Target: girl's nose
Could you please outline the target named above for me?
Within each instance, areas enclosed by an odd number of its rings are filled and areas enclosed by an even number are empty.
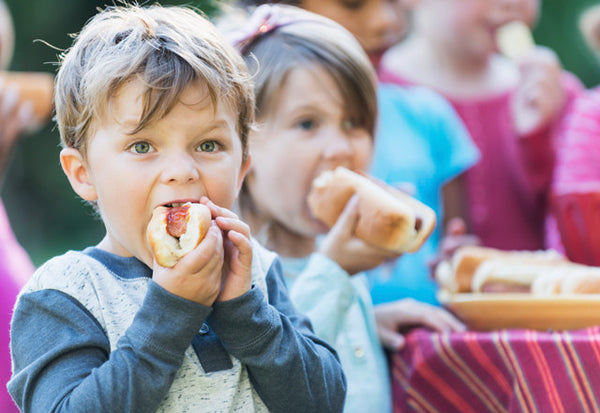
[[[199,172],[196,163],[191,155],[185,152],[177,152],[165,157],[163,162],[164,162],[162,177],[163,182],[168,183],[187,183],[199,179]]]
[[[352,157],[354,153],[350,138],[341,130],[330,131],[328,138],[326,140],[326,144],[323,150],[323,157],[327,160],[336,163],[346,160]]]

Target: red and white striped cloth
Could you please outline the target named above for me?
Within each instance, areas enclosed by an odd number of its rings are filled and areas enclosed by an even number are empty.
[[[406,345],[403,350],[390,356],[394,412],[442,412],[446,413],[521,412],[553,412],[560,413],[583,412],[600,412],[600,326],[579,331],[545,332],[529,330],[502,330],[491,332],[435,333],[422,329],[415,330],[407,335]]]

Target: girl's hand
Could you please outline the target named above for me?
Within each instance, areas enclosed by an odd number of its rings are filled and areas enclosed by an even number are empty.
[[[408,298],[392,302],[378,305],[374,307],[375,317],[380,341],[385,348],[393,351],[397,351],[402,349],[405,343],[404,336],[400,333],[403,329],[416,326],[423,326],[439,332],[458,332],[465,331],[465,326],[461,322],[445,309]]]
[[[214,221],[205,237],[196,248],[180,259],[175,266],[169,268],[163,267],[154,262],[153,280],[169,292],[180,297],[208,306],[212,305],[221,291],[222,277],[222,271],[224,260],[223,240],[221,231]]]
[[[358,218],[358,196],[354,195],[347,203],[342,213],[335,224],[326,235],[319,247],[318,251],[336,262],[347,272],[352,275],[367,270],[374,268],[381,264],[388,259],[398,257],[399,254],[386,251],[370,246],[353,235]]]
[[[512,100],[512,115],[517,133],[521,136],[541,129],[548,126],[557,116],[564,106],[566,98],[566,94],[561,83],[561,75],[562,69],[556,54],[550,49],[538,46],[523,58],[519,62],[521,78]]]
[[[237,215],[228,209],[217,206],[207,198],[203,197],[200,202],[208,206],[217,225],[223,234],[224,256],[224,263],[222,271],[222,286],[221,291],[217,298],[217,301],[227,301],[238,297],[246,293],[251,289],[252,281],[252,248],[250,238],[250,229],[248,225],[239,219]]]

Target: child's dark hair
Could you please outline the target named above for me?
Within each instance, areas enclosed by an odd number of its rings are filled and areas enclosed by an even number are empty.
[[[262,6],[274,8],[281,19],[281,24],[276,21],[267,21],[261,30],[269,30],[252,38],[250,43],[240,48],[250,72],[254,75],[257,115],[258,120],[270,110],[270,104],[291,70],[300,67],[308,67],[315,65],[324,69],[334,79],[344,100],[348,114],[358,127],[364,128],[374,135],[377,112],[376,79],[374,70],[367,56],[355,38],[348,31],[338,24],[324,17],[290,6]]]

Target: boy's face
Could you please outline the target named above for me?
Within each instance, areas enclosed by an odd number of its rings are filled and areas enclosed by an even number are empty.
[[[95,124],[87,145],[87,160],[83,160],[77,150],[67,149],[60,154],[63,167],[76,192],[86,200],[97,201],[108,234],[99,246],[118,255],[127,256],[133,255],[150,265],[152,260],[146,239],[146,229],[154,208],[158,206],[190,201],[197,202],[205,195],[219,206],[230,208],[236,197],[250,161],[242,165],[242,146],[236,129],[237,115],[228,105],[221,101],[215,111],[203,83],[197,82],[188,86],[180,96],[180,100],[169,114],[134,135],[129,134],[136,126],[141,116],[143,84],[137,79],[122,87],[110,101],[106,115]]]
[[[401,39],[408,27],[408,10],[414,0],[301,0],[300,4],[302,8],[329,18],[343,26],[357,38],[372,61],[376,66],[383,52]]]
[[[372,138],[366,129],[355,126],[345,111],[345,104],[336,84],[329,74],[321,67],[298,67],[290,72],[271,105],[269,112],[260,119],[260,130],[251,132],[251,146],[253,165],[247,183],[254,204],[267,219],[275,222],[292,233],[312,238],[326,230],[322,223],[313,218],[308,208],[307,197],[312,181],[323,171],[342,166],[352,169],[367,169],[372,155]]]

